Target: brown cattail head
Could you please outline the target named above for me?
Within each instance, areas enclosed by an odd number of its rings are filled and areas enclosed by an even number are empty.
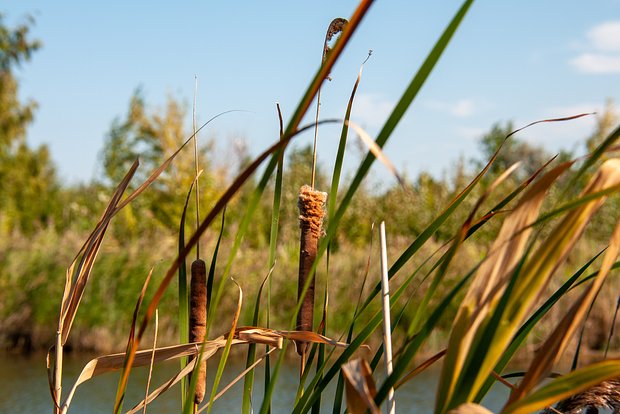
[[[581,393],[572,396],[558,403],[554,410],[547,408],[543,413],[545,414],[559,411],[566,414],[576,414],[584,412],[594,412],[598,413],[598,408],[607,409],[615,413],[620,411],[620,379],[614,379],[600,383],[590,388]]]
[[[300,190],[298,201],[298,206],[300,213],[299,219],[301,232],[300,241],[300,259],[298,281],[298,301],[301,296],[302,291],[316,257],[319,237],[321,236],[323,219],[325,214],[324,208],[327,197],[327,193],[317,191],[305,184]],[[297,330],[312,331],[313,327],[314,293],[315,287],[314,276],[303,299],[301,308],[297,318]],[[301,356],[307,345],[306,343],[297,343],[297,351]]]
[[[190,301],[189,342],[203,342],[205,339],[207,317],[206,298],[206,264],[203,260],[197,259],[191,264]],[[198,368],[198,379],[195,391],[194,403],[199,404],[204,399],[206,384],[206,361],[202,360]]]

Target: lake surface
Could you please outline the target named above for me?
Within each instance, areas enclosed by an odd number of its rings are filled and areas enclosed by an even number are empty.
[[[52,413],[52,404],[47,379],[44,354],[28,357],[0,354],[0,413]],[[112,412],[118,377],[118,373],[109,373],[95,378],[78,387],[76,394],[70,408],[69,413],[93,414]],[[436,367],[428,370],[412,380],[396,392],[397,413],[433,413],[434,397],[440,369]],[[273,401],[273,414],[289,414],[293,407],[298,381],[298,368],[296,364],[290,363],[284,366],[279,379]],[[241,410],[242,380],[215,402],[212,413],[238,414]],[[147,407],[150,414],[180,413],[180,389],[177,385]],[[139,368],[132,371],[125,406],[126,411],[144,398],[147,369]],[[83,367],[90,358],[86,356],[66,356],[63,387],[68,390]],[[178,362],[170,362],[155,368],[151,382],[151,390],[168,380],[179,369]],[[496,413],[502,406],[508,394],[506,387],[497,384],[483,404]],[[257,413],[262,401],[264,369],[259,366],[256,371],[254,394],[254,409]],[[228,364],[220,389],[227,384],[243,370],[244,361],[234,360]],[[336,380],[323,396],[323,412],[332,412],[333,397]],[[217,365],[214,361],[210,366],[210,374],[213,375]],[[379,382],[382,377],[382,373],[375,373],[375,379]],[[207,390],[209,394],[212,381],[211,376]]]

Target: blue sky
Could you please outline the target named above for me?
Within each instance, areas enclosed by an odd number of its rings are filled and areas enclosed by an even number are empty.
[[[195,74],[198,78],[198,118],[203,121],[220,112],[231,109],[243,109],[251,112],[231,114],[217,120],[201,138],[216,138],[222,152],[232,141],[243,137],[253,154],[278,139],[278,126],[274,103],[281,103],[286,121],[319,65],[326,27],[334,17],[349,17],[357,3],[348,0],[212,2],[114,1],[100,2],[8,0],[0,8],[11,26],[30,13],[37,20],[33,33],[45,46],[18,73],[23,98],[34,98],[40,105],[27,138],[32,145],[48,144],[62,178],[71,182],[86,181],[100,174],[98,155],[113,118],[124,115],[132,92],[140,85],[149,104],[161,107],[170,94],[191,105]],[[447,50],[384,150],[398,169],[412,176],[423,169],[439,175],[461,156],[468,158],[478,155],[477,139],[495,122],[513,120],[516,127],[540,119],[601,110],[608,97],[620,103],[620,0],[562,1],[476,1]],[[375,134],[461,2],[449,0],[429,2],[386,0],[374,3],[322,91],[322,117],[342,117],[360,65],[371,48],[374,54],[365,66],[352,119]],[[563,147],[583,152],[583,140],[591,131],[595,121],[592,117],[561,124],[543,124],[527,130],[520,137],[554,151]],[[329,166],[335,153],[340,128],[326,125],[319,134],[319,160]],[[298,146],[312,142],[312,133],[298,139]],[[357,156],[354,151],[349,158],[352,166]]]

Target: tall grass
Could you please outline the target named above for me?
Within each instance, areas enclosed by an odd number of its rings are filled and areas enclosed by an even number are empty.
[[[297,397],[291,412],[341,411],[346,387],[346,403],[350,413],[377,412],[399,387],[436,362],[443,359],[441,378],[437,390],[435,412],[488,412],[480,402],[545,314],[569,294],[573,304],[554,329],[546,333],[546,341],[519,382],[513,386],[502,413],[523,413],[543,409],[561,400],[620,375],[620,361],[611,359],[583,367],[548,381],[611,271],[619,265],[616,261],[620,248],[620,221],[609,233],[609,244],[604,252],[592,251],[590,259],[548,297],[550,282],[556,278],[600,207],[620,190],[620,160],[602,161],[620,135],[620,126],[592,153],[583,159],[559,163],[551,160],[520,184],[507,179],[519,166],[512,166],[481,188],[502,146],[475,177],[403,248],[388,267],[384,230],[382,234],[382,271],[369,266],[367,276],[375,280],[374,287],[359,291],[360,300],[345,332],[316,332],[314,312],[318,305],[323,309],[323,328],[330,315],[326,294],[321,306],[313,301],[315,275],[319,265],[327,258],[328,277],[351,278],[359,275],[333,275],[330,252],[342,221],[376,158],[380,160],[398,176],[382,150],[445,51],[474,1],[464,1],[417,71],[374,141],[349,119],[360,77],[356,81],[343,121],[319,121],[301,128],[301,121],[373,1],[362,0],[338,39],[328,52],[285,128],[280,114],[281,136],[240,173],[203,218],[197,213],[196,231],[185,241],[185,213],[192,189],[189,189],[179,231],[179,248],[152,295],[139,294],[124,353],[98,357],[88,363],[68,394],[62,391],[64,348],[109,225],[114,216],[148,188],[201,129],[195,127],[192,136],[129,196],[124,195],[137,169],[137,160],[114,192],[103,215],[69,267],[61,304],[55,345],[48,355],[50,387],[56,413],[68,412],[76,387],[95,376],[120,370],[114,413],[121,413],[132,368],[174,359],[191,358],[172,379],[151,392],[129,412],[140,410],[195,370],[181,390],[183,412],[209,412],[231,383],[219,388],[232,347],[247,348],[246,368],[233,383],[244,378],[242,411],[268,413],[289,342],[299,343],[304,365]],[[303,132],[316,128],[320,122],[341,122],[342,132],[329,195],[322,194],[310,210],[322,210],[327,195],[327,226],[324,233],[303,208],[297,304],[287,311],[288,326],[272,326],[271,280],[276,276],[279,233],[297,230],[279,227],[282,192],[283,157],[290,142]],[[231,276],[244,238],[262,197],[273,183],[273,190],[268,263],[256,263],[256,274],[267,274],[251,303],[252,326],[239,326],[243,305],[243,288]],[[179,281],[179,345],[138,350],[162,298],[176,276]],[[261,175],[247,199],[221,273],[216,272],[227,206],[261,167]],[[340,190],[340,178],[349,127],[353,127],[369,150],[345,190]],[[458,256],[480,229],[501,221],[501,225],[486,253],[472,267],[455,269]],[[190,293],[187,286],[186,259],[221,213],[223,223],[210,263],[194,262]],[[453,322],[443,351],[414,368],[424,345],[447,317]],[[454,231],[453,237],[440,249],[430,248],[434,236],[459,209],[468,209],[465,220]],[[252,401],[254,367],[266,360],[265,391],[261,402]],[[210,394],[199,377],[204,368],[198,363],[212,358],[221,352]],[[357,358],[371,336],[384,332],[387,345],[371,351],[371,361]],[[235,312],[231,316],[218,311],[221,299],[234,282],[237,291]],[[338,382],[336,395],[331,407],[324,407],[321,395],[327,386]],[[389,363],[386,377],[379,382],[375,370],[386,350]],[[209,339],[214,324],[230,327],[223,335]],[[587,269],[600,259],[599,270],[585,277]],[[458,274],[453,284],[445,286],[449,271]],[[256,357],[257,344],[267,347],[264,356]],[[272,367],[268,354],[279,353]],[[481,215],[491,200],[500,200]],[[563,196],[550,198],[552,189]],[[570,121],[571,117],[544,122]],[[334,339],[346,336],[348,344]],[[278,283],[291,283],[290,279],[278,279]],[[377,297],[383,284],[383,300]],[[436,253],[421,257],[429,249]]]

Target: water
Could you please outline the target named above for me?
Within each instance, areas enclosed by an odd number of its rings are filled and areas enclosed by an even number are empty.
[[[31,413],[52,413],[51,399],[47,379],[44,356],[22,357],[11,355],[0,355],[0,413],[26,412]],[[79,386],[68,413],[92,414],[112,412],[118,377],[118,373],[108,373],[93,379]],[[438,366],[422,373],[396,392],[397,413],[432,413],[434,404],[434,396],[439,374]],[[298,381],[298,368],[296,364],[290,363],[283,366],[273,400],[273,414],[290,413],[293,407]],[[147,412],[151,414],[164,414],[180,412],[180,389],[178,385],[149,405]],[[242,380],[215,402],[212,412],[231,414],[241,412]],[[133,370],[124,407],[127,411],[143,398],[148,370],[141,368]],[[89,357],[84,356],[68,356],[65,361],[64,386],[67,392]],[[155,367],[151,384],[151,390],[168,380],[179,368],[177,361]],[[508,394],[507,389],[497,384],[482,405],[497,413],[501,408]],[[256,369],[253,410],[258,411],[262,399],[264,370],[260,367]],[[228,365],[220,385],[220,389],[227,384],[243,370],[244,361],[233,360]],[[323,396],[323,411],[331,413],[336,380]],[[216,363],[211,363],[209,369],[211,376],[216,369]],[[381,373],[376,373],[375,378],[381,379]],[[212,376],[206,391],[209,393]]]

